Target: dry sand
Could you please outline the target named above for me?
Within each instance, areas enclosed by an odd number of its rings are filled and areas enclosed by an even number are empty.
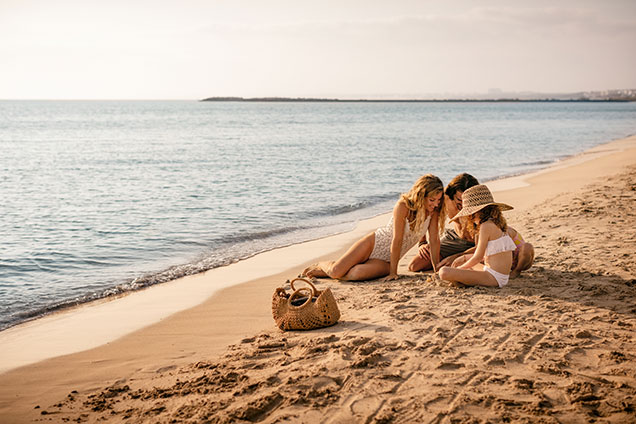
[[[319,280],[319,287],[331,287],[339,302],[343,318],[335,327],[309,332],[280,332],[271,321],[270,300],[273,289],[302,269],[303,264],[279,274],[223,290],[199,306],[170,316],[158,323],[92,350],[54,358],[0,374],[0,422],[8,422],[275,422],[465,422],[491,421],[566,422],[636,422],[636,369],[635,365],[636,291],[636,136],[601,146],[571,160],[564,166],[527,177],[512,190],[509,182],[493,182],[496,199],[517,206],[506,217],[536,247],[536,265],[503,289],[450,287],[423,274],[407,276],[396,282],[341,283],[326,279]]]

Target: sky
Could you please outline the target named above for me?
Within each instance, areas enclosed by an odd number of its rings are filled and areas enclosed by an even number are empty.
[[[269,97],[418,98],[433,94],[484,93],[494,89],[510,92],[562,93],[611,89],[636,88],[636,0],[467,1],[463,0],[376,1],[372,0],[227,0],[0,0],[0,99],[198,99],[215,96]]]

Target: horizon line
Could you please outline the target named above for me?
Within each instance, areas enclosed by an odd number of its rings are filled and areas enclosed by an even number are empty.
[[[567,99],[551,97],[531,99],[517,98],[461,98],[401,99],[355,99],[321,98],[266,97],[246,98],[220,98],[212,97],[214,98],[196,99],[136,99],[132,98],[114,99],[0,99],[0,102],[162,102],[166,101],[185,102],[235,102],[256,103],[260,102],[267,103],[383,103],[472,103],[485,102],[489,103],[522,102],[632,102],[636,101],[636,97],[624,98],[619,97],[597,98],[577,98]]]

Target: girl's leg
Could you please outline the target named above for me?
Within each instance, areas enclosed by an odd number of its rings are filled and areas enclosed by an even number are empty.
[[[363,263],[354,266],[340,279],[350,281],[362,281],[375,279],[389,275],[390,271],[390,266],[388,262],[378,259],[370,259]]]
[[[474,285],[494,287],[498,287],[499,285],[497,281],[493,275],[486,271],[473,269],[469,270],[461,269],[445,266],[440,269],[439,274],[441,279],[454,282],[457,282],[468,285]],[[483,266],[477,265],[475,268],[483,269]]]
[[[327,261],[314,264],[304,270],[302,274],[311,277],[328,277],[338,279],[342,278],[356,265],[366,262],[373,250],[375,242],[375,233],[371,233],[354,243],[342,257],[335,261]]]

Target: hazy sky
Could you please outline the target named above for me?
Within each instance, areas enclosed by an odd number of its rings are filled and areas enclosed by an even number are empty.
[[[432,93],[481,93],[493,88],[511,91],[566,92],[636,87],[636,0],[433,1],[261,0],[184,0],[180,1],[144,0],[0,0],[0,99],[197,99],[210,96],[307,96],[368,97],[391,96],[416,97]]]

